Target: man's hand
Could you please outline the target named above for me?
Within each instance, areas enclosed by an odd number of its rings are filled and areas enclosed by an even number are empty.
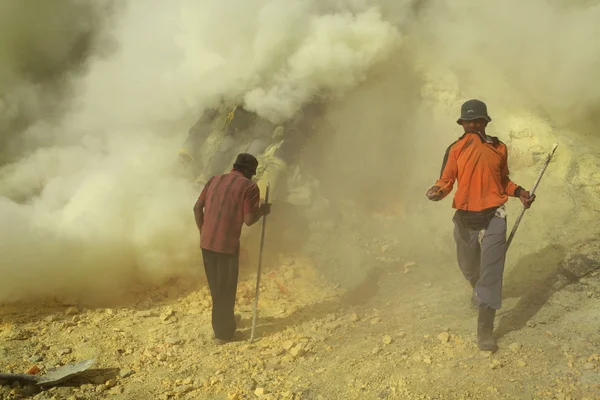
[[[530,195],[529,191],[523,190],[521,190],[519,194],[519,198],[526,209],[530,208],[532,203],[534,202],[536,197],[535,194],[530,196]]]
[[[271,211],[271,204],[269,203],[263,203],[259,208],[260,215],[265,216],[269,215]]]
[[[441,194],[440,187],[436,186],[432,186],[427,192],[426,195],[429,200],[434,201],[439,201],[441,198],[442,192]]]
[[[248,226],[252,226],[257,222],[263,217],[270,214],[271,210],[271,203],[262,203],[255,211],[246,213],[244,215],[244,223]]]

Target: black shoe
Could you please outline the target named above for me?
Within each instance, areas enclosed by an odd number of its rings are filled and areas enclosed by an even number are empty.
[[[493,337],[493,327],[495,315],[496,310],[492,309],[488,307],[480,307],[479,311],[477,331],[477,338],[478,346],[481,351],[489,351],[494,352],[498,350],[498,347]]]

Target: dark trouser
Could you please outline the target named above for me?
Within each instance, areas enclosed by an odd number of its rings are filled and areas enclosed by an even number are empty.
[[[234,311],[238,281],[239,265],[239,254],[230,254],[220,253],[202,249],[203,260],[208,283],[210,289],[212,300],[212,326],[216,339],[228,340],[232,339],[236,329],[236,325]]]
[[[502,300],[502,285],[506,251],[506,238],[507,224],[505,218],[493,217],[480,242],[479,239],[480,231],[471,229],[465,226],[458,214],[454,214],[454,237],[457,247],[457,257],[459,266],[464,276],[474,289],[475,299],[480,307],[487,307],[497,310],[501,308]]]

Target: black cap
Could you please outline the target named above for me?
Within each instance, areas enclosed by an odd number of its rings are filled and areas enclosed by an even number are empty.
[[[482,118],[491,123],[491,119],[488,114],[486,104],[479,100],[474,99],[466,101],[462,106],[461,109],[461,117],[456,122],[461,125],[461,121],[467,121]]]
[[[234,164],[234,168],[240,170],[245,170],[252,173],[254,175],[256,172],[258,165],[258,160],[252,155],[248,153],[239,153]]]

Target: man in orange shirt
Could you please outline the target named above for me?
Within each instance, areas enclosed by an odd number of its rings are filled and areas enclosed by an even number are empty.
[[[529,208],[535,199],[528,191],[510,181],[507,160],[507,147],[498,138],[486,135],[485,129],[490,120],[485,103],[478,100],[469,100],[461,106],[461,117],[456,122],[464,128],[464,134],[447,149],[443,162],[440,179],[427,192],[427,197],[433,201],[440,201],[452,191],[454,182],[459,181],[452,206],[457,210],[453,219],[458,262],[460,269],[473,288],[472,303],[479,308],[477,338],[479,349],[486,351],[497,351],[497,346],[492,336],[495,313],[501,306],[503,273],[507,248],[506,241],[507,226],[505,204],[510,196],[519,198],[525,207]]]

